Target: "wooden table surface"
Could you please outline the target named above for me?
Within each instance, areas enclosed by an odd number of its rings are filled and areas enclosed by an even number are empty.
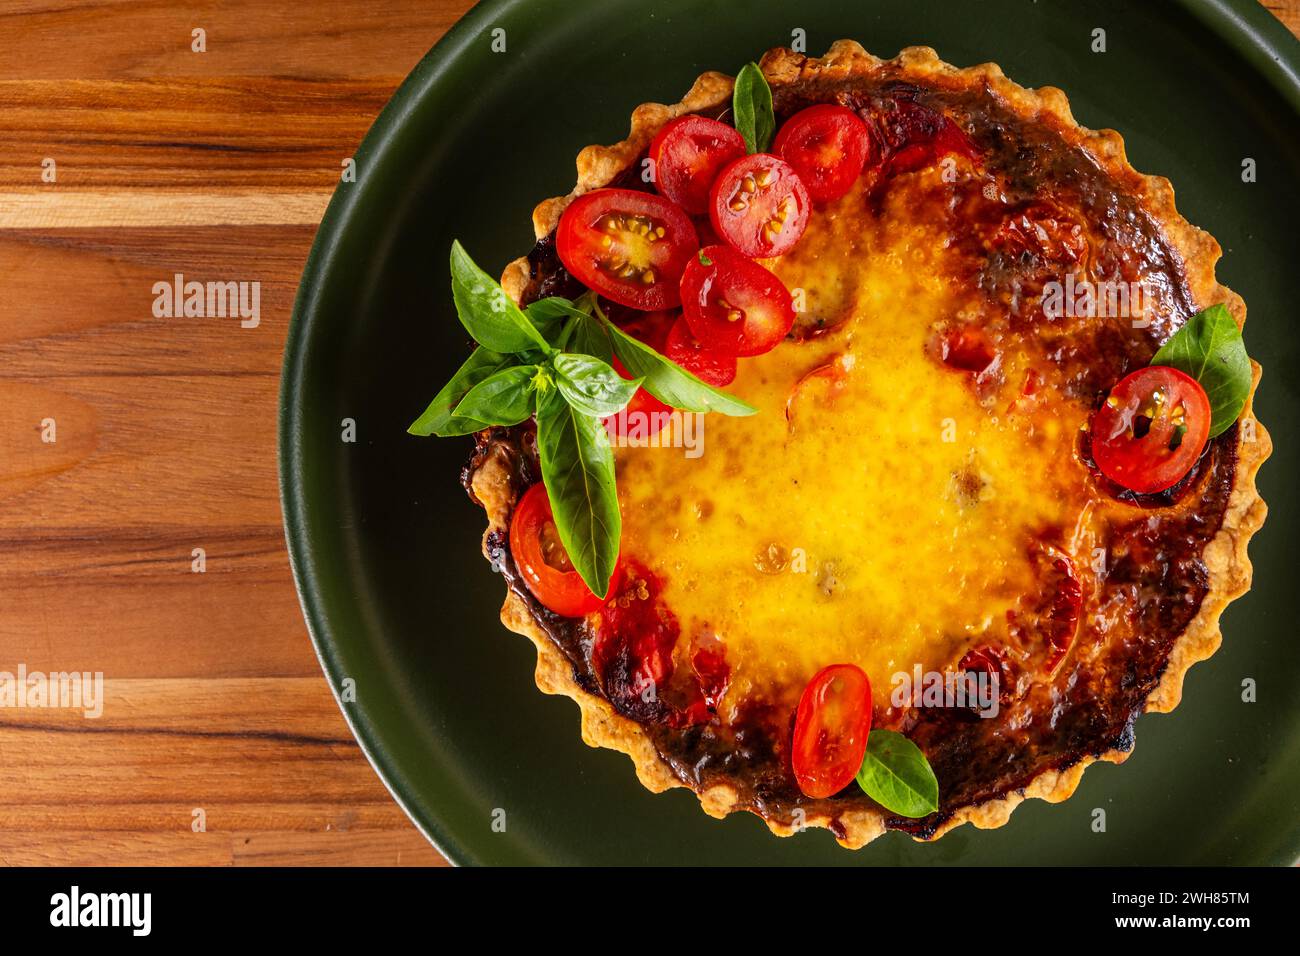
[[[443,862],[394,804],[345,726],[320,671],[302,620],[287,560],[277,493],[276,412],[281,352],[300,271],[341,168],[397,85],[438,37],[471,5],[467,0],[174,2],[170,0],[0,0],[0,476],[0,673],[103,672],[105,697],[99,718],[71,708],[0,707],[0,862],[11,864],[435,864]],[[244,330],[235,319],[155,318],[153,285],[179,272],[194,280],[259,280],[261,324]],[[1293,28],[1300,27],[1300,0],[1271,0],[1267,5]],[[205,53],[192,50],[198,28],[205,31]],[[203,549],[205,571],[195,572],[195,549]]]

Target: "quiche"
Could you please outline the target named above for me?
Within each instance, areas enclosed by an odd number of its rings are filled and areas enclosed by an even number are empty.
[[[1178,215],[1170,182],[1131,169],[1119,134],[1078,126],[1061,90],[1020,88],[991,63],[959,70],[921,46],[884,61],[843,40],[819,60],[779,47],[739,79],[706,72],[677,105],[640,105],[625,141],[580,152],[576,188],[535,208],[536,247],[505,269],[500,288],[547,340],[549,321],[573,322],[555,347],[526,342],[513,366],[483,326],[496,396],[508,385],[533,403],[493,418],[478,388],[452,410],[477,443],[461,481],[488,516],[483,550],[507,583],[502,622],[537,645],[537,686],[579,703],[584,741],[627,753],[648,790],[689,787],[713,817],[749,810],[779,836],[819,826],[853,849],[892,829],[928,841],[963,823],[997,828],[1023,799],[1066,800],[1092,761],[1122,762],[1133,748],[1136,716],[1177,706],[1186,670],[1219,647],[1221,611],[1251,584],[1247,544],[1266,516],[1254,478],[1271,445],[1250,404],[1260,371],[1239,346],[1245,303],[1214,278],[1220,245]],[[613,485],[587,466],[597,453],[561,456],[559,421],[613,461]],[[577,488],[617,504],[590,514],[556,502]],[[617,346],[574,347],[594,327]],[[476,282],[460,281],[456,304],[468,307]],[[618,554],[598,557],[612,527]],[[598,383],[580,389],[578,365]],[[673,380],[665,359],[691,374]]]

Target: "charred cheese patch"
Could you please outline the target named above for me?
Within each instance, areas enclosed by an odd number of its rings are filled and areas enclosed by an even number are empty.
[[[1077,513],[1083,475],[1071,453],[1082,410],[1044,409],[1037,415],[1007,413],[1011,385],[981,399],[970,374],[946,368],[926,351],[933,329],[981,300],[951,261],[944,228],[930,223],[908,188],[894,188],[884,209],[873,214],[860,188],[813,217],[798,247],[772,267],[797,296],[802,289],[807,314],[832,328],[804,341],[788,340],[766,355],[743,360],[730,390],[760,409],[749,418],[705,417],[699,457],[669,447],[616,449],[625,552],[644,561],[664,581],[664,598],[683,626],[676,661],[685,668],[693,646],[717,638],[725,647],[732,680],[719,712],[729,722],[745,699],[791,704],[813,672],[831,663],[854,662],[870,675],[878,710],[887,705],[892,675],[900,671],[949,669],[980,637],[1006,632],[1006,612],[1037,586],[1027,545],[1044,528],[1063,528]],[[1006,383],[1022,379],[1025,356],[1004,356]]]

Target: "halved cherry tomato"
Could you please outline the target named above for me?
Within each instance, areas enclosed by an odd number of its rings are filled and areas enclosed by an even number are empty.
[[[814,798],[829,798],[852,782],[862,765],[872,722],[871,688],[866,674],[854,664],[839,664],[826,667],[817,673],[803,690],[796,712],[792,751],[792,764],[797,783],[805,795]]]
[[[667,358],[713,387],[725,387],[734,380],[737,372],[737,359],[735,355],[704,347],[695,336],[684,314],[673,325],[668,336],[664,353]]]
[[[735,128],[717,120],[697,115],[686,115],[669,121],[652,140],[648,153],[653,162],[656,190],[693,215],[703,215],[707,212],[710,189],[720,170],[729,162],[747,154],[743,137]]]
[[[991,679],[1001,680],[1006,666],[1005,661],[1005,650],[987,644],[983,644],[966,652],[959,662],[958,670],[966,672],[983,672]]]
[[[757,263],[725,246],[717,245],[704,248],[688,265],[682,278],[681,293],[684,314],[695,337],[704,348],[740,356],[754,356],[771,350],[790,332],[795,318],[792,296],[778,277]]]
[[[1012,257],[1027,255],[1049,264],[1065,264],[1079,261],[1087,251],[1087,243],[1083,227],[1066,212],[1051,202],[1033,202],[1022,206],[1004,220],[991,235],[988,244]]]
[[[1026,595],[1016,610],[1008,610],[1007,617],[1010,634],[1034,650],[1041,649],[1044,655],[1046,672],[1050,675],[1067,655],[1076,638],[1083,600],[1083,589],[1072,558],[1061,548],[1045,542],[1036,542],[1031,547],[1030,556],[1040,587],[1036,595]]]
[[[514,562],[527,587],[541,603],[557,614],[567,617],[580,617],[600,609],[606,600],[591,591],[574,568],[559,538],[544,484],[538,483],[527,490],[516,506],[510,524],[509,545]],[[617,583],[620,570],[617,566],[611,581],[611,592]]]
[[[1008,672],[1009,666],[1004,649],[987,644],[982,644],[966,652],[958,664],[958,671],[969,673],[978,677],[982,673],[999,701],[1007,700],[1012,690]],[[982,711],[979,703],[968,698],[968,706],[977,712]]]
[[[730,682],[730,667],[725,658],[725,649],[719,644],[715,646],[697,647],[691,658],[692,665],[704,703],[710,711],[715,711]]]
[[[995,361],[997,354],[982,328],[969,324],[951,326],[941,332],[937,332],[931,337],[929,348],[936,359],[949,368],[965,372],[981,373]]]
[[[674,651],[681,629],[676,617],[662,599],[662,582],[635,558],[630,558],[624,568],[623,582],[618,590],[611,590],[611,597],[593,623],[594,635],[591,657],[606,695],[622,713],[643,719],[652,719],[669,716],[666,689],[675,669]]]
[[[1161,491],[1177,483],[1195,465],[1208,439],[1211,417],[1209,400],[1198,382],[1179,370],[1162,366],[1149,366],[1129,374],[1112,388],[1110,394],[1092,418],[1091,452],[1099,469],[1108,478],[1133,491],[1146,494]]]
[[[804,232],[812,205],[808,191],[793,166],[772,154],[756,153],[733,161],[720,172],[712,187],[710,203],[711,221],[718,236],[744,255],[756,258],[781,256],[792,249]]]
[[[946,154],[956,153],[971,158],[978,156],[979,150],[964,132],[944,114],[915,102],[917,89],[906,87],[895,91],[893,98],[884,102],[873,114],[883,145],[886,173],[891,175],[919,169]]]
[[[563,213],[556,234],[556,250],[566,269],[584,285],[613,301],[642,311],[675,307],[680,299],[678,285],[683,269],[698,249],[698,239],[690,219],[680,208],[661,196],[630,189],[599,189],[576,198]]]
[[[795,169],[814,202],[826,203],[845,195],[861,173],[872,151],[872,141],[865,124],[852,110],[839,105],[823,104],[803,109],[785,122],[775,139],[772,150]]]
[[[673,408],[650,394],[645,388],[640,387],[623,410],[602,420],[611,439],[625,438],[630,434],[647,438],[655,436],[667,423]],[[659,353],[664,355],[670,330],[680,313],[665,311],[657,311],[639,315],[632,320],[619,324],[623,331],[645,343]],[[615,356],[611,366],[625,379],[635,378]]]
[[[648,345],[660,354],[664,353],[671,328],[681,313],[675,310],[654,310],[656,311],[626,313],[621,319],[611,316],[621,329],[629,335]]]

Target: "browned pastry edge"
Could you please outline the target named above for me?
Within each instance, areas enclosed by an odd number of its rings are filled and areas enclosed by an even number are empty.
[[[819,60],[776,47],[759,64],[773,88],[816,81],[871,77],[887,70],[892,78],[956,90],[986,90],[1023,120],[1054,120],[1112,176],[1141,183],[1137,195],[1183,260],[1189,287],[1198,309],[1223,302],[1241,326],[1247,313],[1243,299],[1215,279],[1215,266],[1222,253],[1218,241],[1177,214],[1172,185],[1163,177],[1139,175],[1127,162],[1123,140],[1114,130],[1091,131],[1075,123],[1065,93],[1055,88],[1026,89],[1007,79],[995,63],[960,69],[943,62],[930,47],[910,47],[888,62],[875,57],[854,41],[840,40]],[[1256,472],[1272,450],[1268,433],[1252,416],[1252,401],[1261,370],[1254,362],[1254,382],[1240,421],[1253,424],[1239,429],[1235,482],[1220,529],[1202,552],[1210,583],[1198,613],[1174,643],[1161,681],[1145,702],[1146,712],[1170,712],[1180,702],[1185,674],[1192,665],[1213,655],[1222,641],[1219,618],[1229,603],[1249,590],[1252,571],[1246,545],[1264,521],[1267,507],[1256,491]],[[510,593],[500,615],[507,628],[530,638],[538,650],[536,683],[544,693],[569,695],[582,710],[582,737],[589,746],[613,749],[630,755],[641,783],[654,793],[685,785],[662,759],[641,725],[617,713],[609,702],[578,687],[570,663],[539,626],[520,597]],[[703,73],[679,104],[643,104],[633,111],[628,138],[612,146],[588,145],[577,157],[578,182],[568,195],[542,201],[533,212],[533,225],[539,239],[549,234],[572,199],[610,183],[637,160],[657,131],[672,117],[719,107],[731,97],[733,79],[718,72]],[[982,829],[1005,825],[1015,807],[1030,797],[1058,803],[1073,794],[1087,766],[1097,759],[1120,764],[1130,752],[1113,749],[1095,756],[1085,756],[1065,769],[1044,771],[1023,788],[955,812],[929,839],[967,821]],[[472,490],[487,512],[490,533],[506,529],[516,496],[508,467],[497,456],[487,456],[471,477]],[[875,807],[832,814],[813,808],[808,811],[804,827],[829,827],[835,819],[838,842],[849,848],[859,848],[885,831],[886,812]],[[720,818],[739,808],[739,793],[727,784],[717,784],[697,793],[705,812]],[[529,263],[524,257],[508,265],[501,280],[506,292],[519,302],[530,292]],[[786,836],[797,830],[783,821],[765,820],[772,832]]]

